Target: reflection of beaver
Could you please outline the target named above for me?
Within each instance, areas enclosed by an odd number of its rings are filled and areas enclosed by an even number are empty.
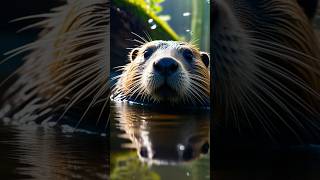
[[[202,154],[207,154],[209,150],[209,129],[210,119],[209,112],[205,110],[197,110],[186,112],[182,114],[174,110],[168,112],[168,110],[160,110],[156,108],[142,108],[138,106],[130,106],[120,103],[115,103],[112,109],[112,119],[118,120],[117,121],[115,126],[120,128],[124,133],[119,136],[124,137],[132,142],[129,144],[124,144],[128,147],[135,148],[140,159],[151,164],[173,164],[187,162],[196,159]]]
[[[243,145],[244,141],[238,139],[246,140],[250,145],[257,144],[264,144],[272,141],[283,144],[310,143],[320,143],[320,112],[319,100],[320,80],[319,76],[320,64],[320,51],[318,42],[309,19],[302,11],[311,12],[318,6],[309,6],[313,1],[303,1],[302,7],[294,0],[243,0],[235,1],[213,0],[214,11],[212,11],[213,33],[212,40],[214,51],[213,79],[215,79],[215,93],[212,97],[214,102],[213,114],[215,118],[214,124],[217,143],[221,142],[230,145]],[[313,15],[308,13],[309,18]]]
[[[130,63],[123,68],[123,73],[119,76],[119,80],[116,85],[114,92],[114,96],[118,98],[146,103],[160,103],[183,104],[209,105],[210,88],[209,69],[208,70],[209,61],[209,57],[207,53],[201,52],[191,44],[183,42],[167,41],[158,40],[158,41],[147,42],[140,47],[132,50],[129,56]]]

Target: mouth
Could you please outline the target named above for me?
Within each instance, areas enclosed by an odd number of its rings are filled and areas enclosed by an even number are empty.
[[[164,83],[164,84],[160,86],[154,90],[154,94],[156,94],[156,95],[165,99],[168,99],[166,98],[177,96],[177,94],[178,94],[176,90],[171,87],[166,83]]]

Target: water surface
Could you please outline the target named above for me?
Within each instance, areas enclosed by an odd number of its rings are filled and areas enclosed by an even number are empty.
[[[90,134],[83,132],[63,133],[60,128],[47,128],[36,125],[15,125],[5,124],[1,122],[0,125],[0,175],[1,179],[75,179],[107,179],[107,172],[108,164],[107,157],[108,153],[107,148],[107,138],[99,135]]]
[[[111,106],[111,163],[111,179],[126,179],[130,180],[155,179],[172,180],[170,179],[201,180],[210,179],[209,135],[209,131],[210,123],[208,110],[202,109],[194,110],[190,109],[186,110],[177,110],[176,108],[160,109],[151,108],[134,105],[130,105],[123,103],[116,103]]]

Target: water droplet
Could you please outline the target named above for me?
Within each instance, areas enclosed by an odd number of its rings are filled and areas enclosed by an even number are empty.
[[[149,24],[153,22],[154,20],[153,19],[149,19],[148,22]]]
[[[157,28],[157,25],[155,24],[150,27],[152,30],[153,30]]]
[[[187,29],[186,32],[191,32],[191,30],[189,29]]]
[[[183,151],[185,150],[185,146],[181,144],[178,145],[178,150]]]
[[[186,175],[189,176],[190,176],[190,172],[187,172]]]
[[[190,16],[192,14],[189,12],[184,12],[183,15],[185,17]]]

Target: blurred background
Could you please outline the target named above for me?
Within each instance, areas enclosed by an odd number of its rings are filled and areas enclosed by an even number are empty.
[[[0,172],[0,176],[4,179],[48,179],[63,179],[67,178],[82,179],[107,179],[107,169],[109,164],[106,160],[108,152],[106,147],[109,143],[105,136],[96,136],[91,132],[82,132],[70,135],[68,127],[62,127],[62,132],[42,126],[38,128],[32,125],[19,124],[18,126],[11,126],[4,121],[0,121]],[[132,31],[143,35],[143,31],[147,31],[154,39],[166,39],[191,41],[196,42],[202,51],[209,51],[209,4],[207,0],[112,0],[117,5],[113,7],[113,12],[118,14],[112,14],[111,17],[118,17],[121,21],[117,33],[123,32],[125,36],[130,35]],[[34,41],[37,37],[40,29],[33,29],[18,33],[19,29],[39,21],[39,19],[29,20],[24,20],[20,22],[9,22],[15,19],[36,14],[48,13],[53,8],[63,4],[64,0],[9,0],[1,2],[0,11],[0,60],[5,59],[4,53]],[[154,180],[160,177],[174,177],[187,180],[202,179],[209,179],[209,155],[197,160],[199,153],[192,163],[179,165],[174,168],[170,165],[156,166],[152,169],[144,163],[134,161],[135,169],[131,169],[130,163],[126,164],[133,173],[138,173],[142,170],[151,174]],[[198,135],[204,133],[203,138],[190,137],[193,141],[197,143],[194,149],[197,153],[201,148],[198,144],[207,144],[208,125],[198,129],[182,119],[178,128],[176,124],[159,126],[149,132],[164,134],[166,128],[177,129],[174,133],[181,133],[183,140],[188,141],[191,134]],[[25,54],[21,54],[0,65],[0,82],[20,65]],[[115,40],[119,45],[112,44],[113,49],[126,50],[129,46],[124,41],[125,37],[116,36],[111,33],[111,38],[119,37],[120,41]],[[122,148],[116,149],[116,153],[120,152],[133,153],[134,160],[137,160],[137,151],[120,147]],[[123,158],[132,158],[131,156],[120,156],[120,170],[124,167]],[[117,56],[126,57],[118,59],[124,61],[127,56],[127,51],[121,51]],[[185,126],[190,128],[191,133],[185,136]],[[175,144],[164,143],[164,147],[174,147],[175,151]],[[114,176],[122,176],[122,171],[115,171]],[[199,118],[191,116],[192,122],[197,123]],[[114,117],[123,111],[114,111]],[[115,137],[124,133],[116,131]],[[125,29],[127,24],[131,24],[129,29]],[[7,88],[2,86],[0,93]],[[137,12],[141,14],[135,16],[131,15]],[[112,142],[121,144],[122,140]],[[208,118],[202,124],[210,122]],[[119,123],[116,118],[113,123]],[[122,12],[117,11],[120,7]],[[155,138],[157,144],[159,139]],[[139,23],[134,20],[138,19]],[[132,113],[135,115],[140,113]]]
[[[42,13],[46,13],[52,8],[58,6],[62,4],[62,0],[30,0],[26,1],[22,0],[10,0],[1,2],[0,11],[0,58],[1,60],[5,58],[4,53],[9,51],[34,40],[37,36],[38,30],[34,29],[19,33],[17,33],[18,30],[36,21],[32,20],[26,20],[19,22],[10,22],[15,19],[26,16],[31,15]],[[0,65],[0,79],[2,79],[15,69],[21,62],[22,56],[17,56],[8,62]]]

